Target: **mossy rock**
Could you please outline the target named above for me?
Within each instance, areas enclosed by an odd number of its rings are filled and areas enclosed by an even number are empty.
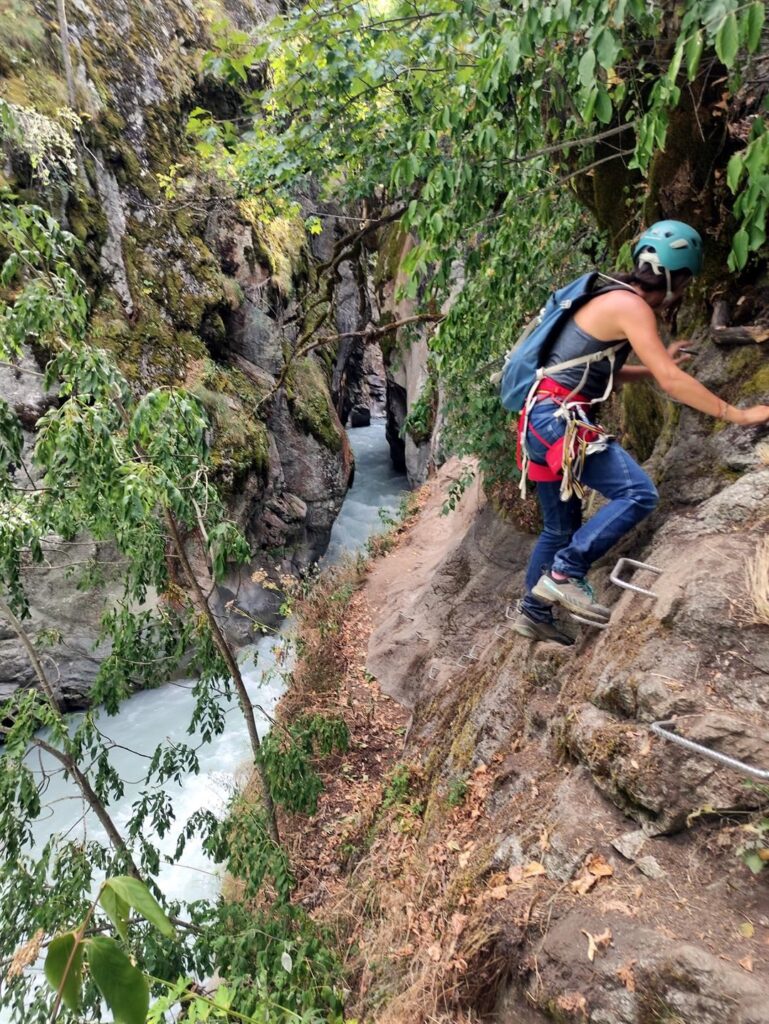
[[[233,487],[245,473],[254,472],[266,479],[269,466],[269,439],[265,424],[257,416],[257,406],[266,393],[266,385],[260,386],[238,369],[218,365],[207,359],[197,381],[190,389],[201,401],[209,414],[214,430],[214,436],[211,453],[211,464],[225,489]]]
[[[331,407],[328,391],[328,384],[320,366],[313,358],[307,357],[292,363],[286,378],[286,394],[295,420],[325,447],[336,452],[341,450],[343,442],[340,428]]]
[[[744,399],[754,403],[760,400],[766,401],[769,391],[769,355],[762,347],[754,345],[740,347],[728,356],[726,363],[726,381],[722,391],[723,396],[733,405]]]
[[[175,329],[162,307],[145,295],[130,322],[114,292],[107,292],[100,297],[94,308],[89,326],[89,338],[93,344],[106,349],[115,355],[122,370],[130,381],[141,381],[142,386],[177,385],[184,376],[189,359],[204,357],[206,348],[198,335],[191,331]]]
[[[0,97],[20,106],[33,108],[42,114],[53,117],[62,108],[68,106],[66,84],[58,69],[51,66],[52,52],[47,27],[42,17],[27,0],[5,0],[0,6]]]
[[[395,281],[398,273],[407,234],[399,222],[394,222],[383,229],[380,237],[377,260],[373,280],[375,288],[380,289],[389,282]]]
[[[478,727],[472,720],[468,718],[454,738],[451,747],[449,756],[453,767],[456,772],[466,771],[470,768],[477,744],[478,732]]]
[[[257,255],[261,257],[270,269],[272,276],[272,283],[285,299],[293,293],[295,278],[299,276],[306,262],[306,250],[307,236],[302,218],[297,214],[271,216],[262,209],[257,200],[245,200],[240,203],[240,213],[252,227]]]
[[[622,408],[622,417],[629,444],[638,461],[643,462],[650,457],[663,431],[666,415],[666,402],[649,382],[642,381],[623,389],[621,398]]]

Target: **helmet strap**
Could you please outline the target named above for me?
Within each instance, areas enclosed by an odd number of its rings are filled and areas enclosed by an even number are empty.
[[[673,292],[671,276],[669,269],[667,267],[663,267],[665,275],[667,288],[666,295],[666,301],[669,302],[673,299]]]

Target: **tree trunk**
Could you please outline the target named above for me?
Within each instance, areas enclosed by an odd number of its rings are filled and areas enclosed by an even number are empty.
[[[195,603],[202,614],[206,617],[215,643],[231,675],[246,724],[255,765],[260,782],[268,829],[271,838],[277,845],[280,840],[275,809],[261,754],[261,745],[256,725],[253,706],[247,691],[239,666],[199,583],[185,551],[176,520],[170,511],[166,509],[166,520],[171,535],[173,546],[182,566]]]

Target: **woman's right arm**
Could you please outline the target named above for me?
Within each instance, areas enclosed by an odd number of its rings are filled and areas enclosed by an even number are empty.
[[[618,326],[626,336],[639,359],[649,370],[663,391],[675,400],[714,417],[743,425],[753,425],[769,422],[769,405],[758,405],[743,409],[735,408],[713,393],[674,362],[659,336],[653,310],[641,299],[635,302],[634,297],[627,296],[627,300],[618,302],[615,308]]]

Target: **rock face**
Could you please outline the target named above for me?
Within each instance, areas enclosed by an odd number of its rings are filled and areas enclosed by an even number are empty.
[[[444,422],[442,389],[430,369],[428,339],[431,328],[417,322],[406,323],[387,336],[383,348],[387,380],[386,405],[387,437],[394,466],[407,474],[410,485],[415,488],[424,483],[431,471],[442,464],[447,456],[443,449],[441,437]],[[400,291],[405,282],[401,267],[402,262],[414,244],[414,239],[404,233],[397,223],[386,228],[380,235],[376,270],[373,278],[374,296],[380,324],[407,321],[415,315],[420,307],[416,301],[401,296]],[[451,289],[440,311],[445,314],[450,308],[463,281],[463,270],[455,265]],[[419,417],[408,421],[418,401],[422,407]]]
[[[244,616],[228,618],[233,638],[246,642],[254,637],[242,624],[253,619],[275,623],[276,597],[249,581],[253,568],[269,566],[280,572],[296,572],[322,553],[351,477],[353,460],[330,392],[331,374],[315,355],[292,367],[276,400],[265,402],[285,368],[285,355],[296,336],[296,316],[314,255],[301,217],[269,217],[254,204],[220,197],[220,183],[209,181],[184,135],[188,113],[201,105],[224,117],[238,113],[238,91],[200,75],[200,55],[213,44],[206,4],[165,0],[149,6],[136,0],[81,1],[68,9],[76,107],[84,118],[80,181],[65,194],[62,220],[83,243],[82,271],[93,291],[91,342],[111,350],[138,391],[162,384],[188,386],[206,406],[213,426],[213,463],[217,482],[257,554],[255,563],[219,595],[223,613],[233,593]],[[99,607],[86,609],[54,568],[34,583],[34,628],[61,629],[69,648],[55,651],[62,695],[70,705],[81,702],[91,680]],[[46,21],[30,13],[37,27],[15,52],[0,56],[0,96],[50,115],[69,102],[58,59],[59,40]],[[9,400],[30,432],[49,399],[39,391],[39,378],[0,370],[0,393]],[[29,684],[31,678],[16,640],[4,633],[0,645],[0,688]],[[266,0],[224,0],[222,14],[248,32],[278,10]],[[374,409],[367,380],[376,371],[360,356],[357,391],[341,391],[340,408]],[[367,317],[367,308],[357,308],[352,266],[349,287],[337,311],[339,332]],[[17,187],[35,189],[29,165],[14,155],[6,172]],[[336,359],[339,375],[358,357],[349,348]],[[341,230],[331,217],[322,245],[330,245]],[[29,369],[40,369],[29,356]]]
[[[681,735],[760,768],[769,770],[769,625],[754,605],[755,587],[746,571],[764,549],[769,476],[749,432],[739,439],[742,476],[718,489],[722,459],[713,455],[696,501],[693,482],[674,504],[673,489],[654,519],[595,569],[600,601],[613,607],[610,627],[603,633],[565,623],[578,638],[573,648],[531,643],[508,629],[533,538],[497,516],[473,485],[463,497],[451,527],[440,516],[437,495],[403,546],[385,561],[371,599],[375,623],[366,666],[384,689],[413,712],[401,759],[422,773],[424,820],[413,839],[414,856],[398,853],[400,878],[415,878],[413,893],[430,892],[429,900],[409,895],[409,921],[431,920],[436,946],[416,950],[409,964],[433,964],[437,987],[454,994],[453,1008],[491,1014],[501,1024],[553,1020],[629,1024],[674,1020],[681,1024],[768,1023],[769,968],[763,950],[769,938],[769,906],[763,881],[750,873],[739,852],[763,842],[745,827],[766,804],[766,792],[733,770],[665,741],[650,731],[651,722],[674,719]],[[634,581],[655,591],[655,599],[620,590],[607,579],[619,553],[662,568],[659,577],[638,571]],[[398,984],[390,975],[384,988],[420,1006],[420,966]],[[684,431],[667,444],[666,464],[685,463],[689,439]],[[449,801],[458,779],[467,789],[468,810]],[[482,994],[472,982],[476,971],[488,972]],[[359,864],[355,882],[365,890],[367,873]],[[450,463],[441,471],[438,489],[452,477]],[[383,839],[378,859],[396,856]],[[415,566],[406,581],[402,566]]]

